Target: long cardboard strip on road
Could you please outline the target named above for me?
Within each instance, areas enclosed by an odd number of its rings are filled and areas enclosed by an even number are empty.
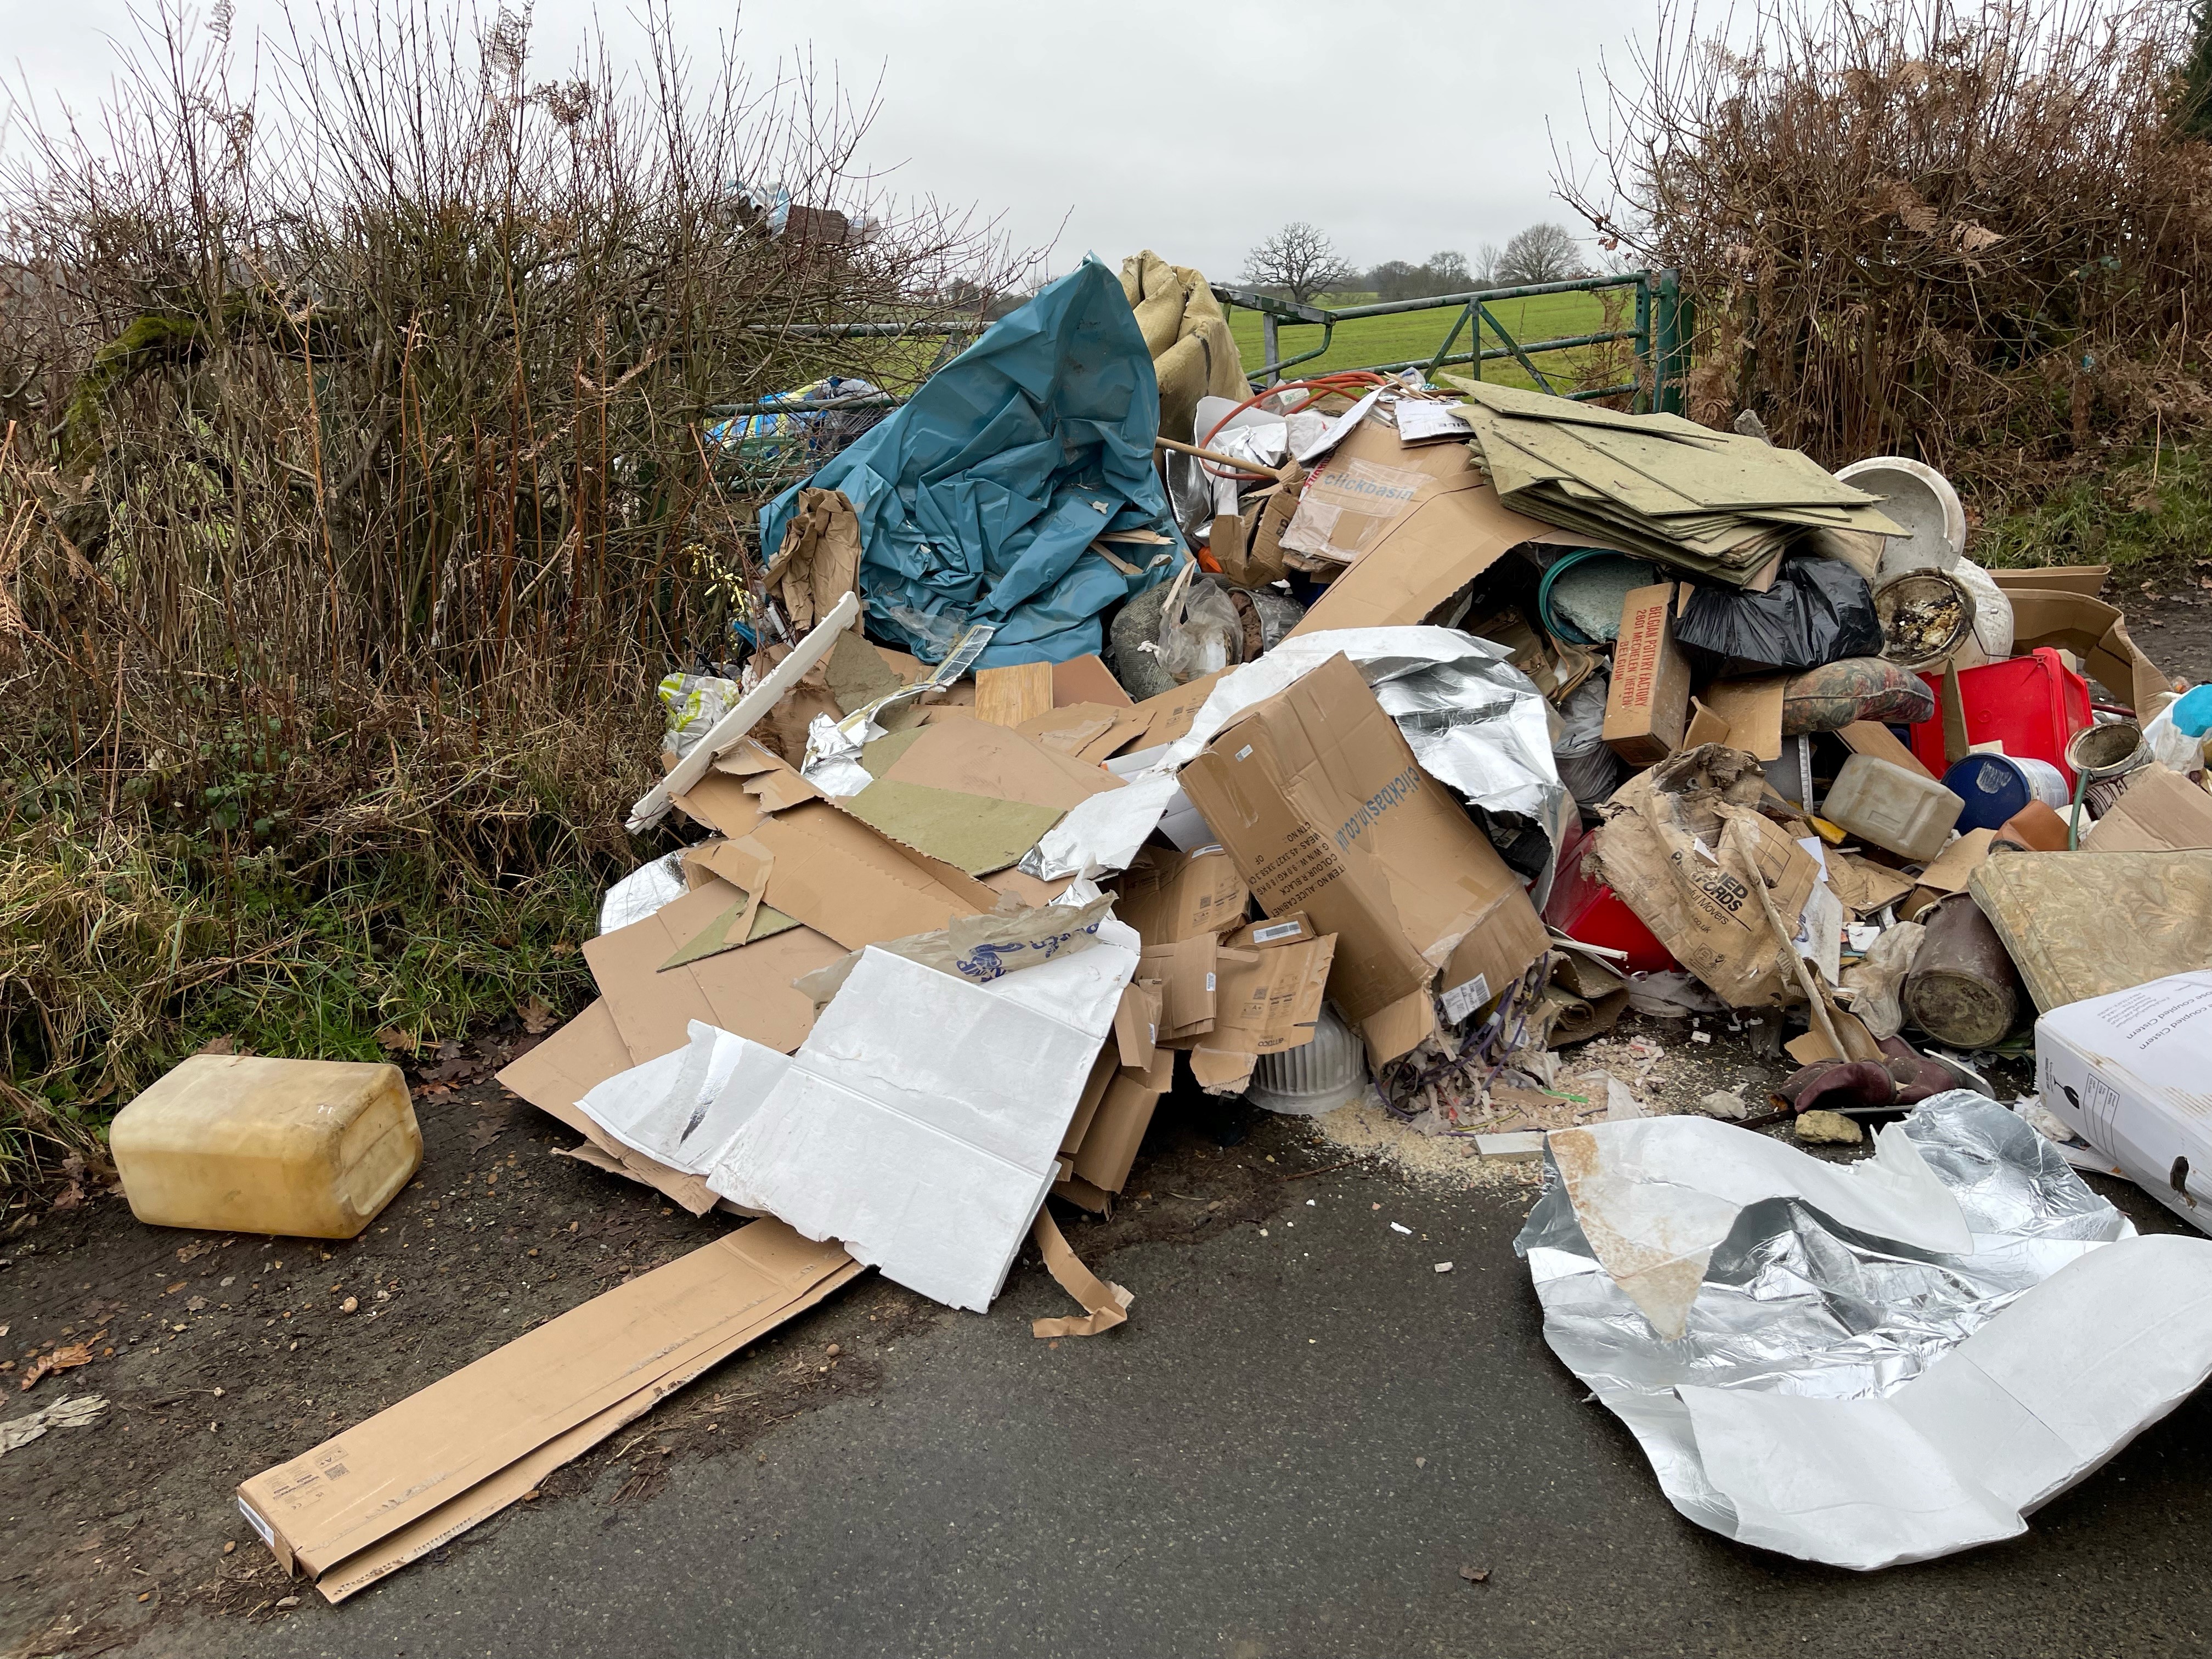
[[[298,1457],[249,1479],[236,1490],[240,1506],[287,1570],[319,1577],[339,1570],[326,1594],[337,1600],[441,1543],[526,1492],[543,1474],[586,1449],[718,1360],[824,1297],[861,1270],[837,1244],[809,1243],[781,1222],[764,1218],[563,1314]]]

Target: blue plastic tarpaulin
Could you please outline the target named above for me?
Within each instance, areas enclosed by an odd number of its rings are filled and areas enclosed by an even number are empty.
[[[1159,399],[1151,359],[1118,277],[1093,257],[988,331],[891,414],[763,512],[762,548],[779,548],[802,487],[842,490],[856,509],[864,550],[859,580],[871,633],[934,663],[970,622],[1000,625],[979,666],[1062,660],[1101,649],[1103,611],[1169,577],[1186,556],[1152,459]],[[1158,532],[1168,543],[1118,542],[1110,559],[1091,547],[1103,534],[1139,529]]]

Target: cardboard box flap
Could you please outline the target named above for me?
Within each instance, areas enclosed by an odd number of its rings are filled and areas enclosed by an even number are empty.
[[[2091,852],[2158,852],[2212,848],[2212,795],[2171,769],[2154,763],[2130,776],[2127,787],[2111,808],[2081,836],[2081,848]]]
[[[1332,629],[1419,623],[1518,544],[1540,538],[1548,526],[1504,507],[1487,484],[1435,495],[1408,514],[1330,584],[1295,629],[1292,636]]]
[[[2157,697],[2172,689],[2171,683],[2130,638],[2120,611],[2100,599],[2062,590],[2039,590],[2017,586],[2006,580],[2016,573],[1991,572],[2012,604],[2014,623],[2014,655],[2023,655],[2045,645],[2071,651],[2081,659],[2083,672],[2139,713],[2154,707]]]
[[[1720,680],[1711,684],[1703,693],[1703,703],[1728,725],[1729,745],[1753,755],[1764,762],[1781,758],[1784,690],[1790,677],[1785,674]],[[1685,747],[1697,746],[1685,738]]]
[[[1052,673],[1054,706],[1089,702],[1128,708],[1135,702],[1097,654],[1085,654],[1054,665]]]

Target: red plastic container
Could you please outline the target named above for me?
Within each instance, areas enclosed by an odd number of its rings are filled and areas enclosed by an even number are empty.
[[[1680,965],[1645,925],[1607,884],[1582,873],[1582,865],[1595,831],[1584,831],[1571,839],[1560,855],[1553,890],[1542,914],[1547,923],[1580,943],[1626,951],[1626,968],[1632,971],[1667,971]]]
[[[2005,756],[2043,760],[2058,768],[2070,791],[2076,779],[2064,756],[2071,737],[2093,721],[2087,682],[2065,667],[2057,650],[2045,647],[2026,656],[1960,672],[1959,680],[1968,743],[2001,742]],[[1947,769],[1941,707],[1942,681],[1940,675],[1923,675],[1939,699],[1937,716],[1911,727],[1911,746],[1917,758],[1940,778]]]

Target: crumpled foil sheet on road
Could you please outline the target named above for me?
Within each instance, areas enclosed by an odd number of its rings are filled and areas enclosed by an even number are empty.
[[[1729,1125],[1688,1116],[1597,1125],[1549,1137],[1543,1193],[1516,1242],[1543,1307],[1547,1345],[1635,1433],[1674,1507],[1715,1532],[1806,1559],[1863,1570],[1933,1557],[2025,1531],[2025,1513],[2091,1472],[2212,1372],[2212,1240],[2145,1237],[2077,1176],[2056,1147],[1995,1101],[1961,1090],[1936,1096],[1878,1137],[1876,1158],[1842,1167]]]

